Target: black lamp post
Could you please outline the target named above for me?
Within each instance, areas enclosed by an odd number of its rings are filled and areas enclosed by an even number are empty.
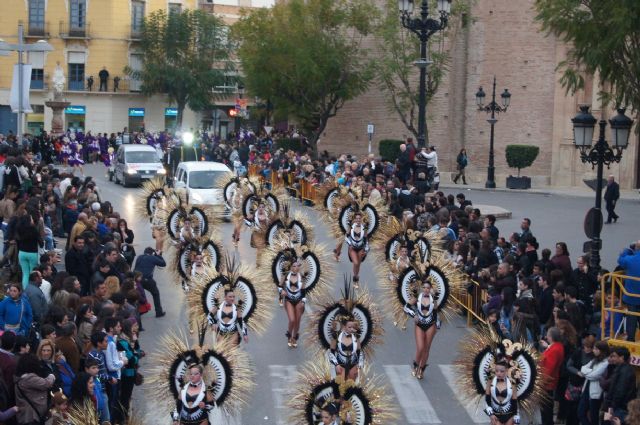
[[[484,100],[486,95],[481,86],[476,94],[476,102],[479,110],[491,113],[491,118],[486,121],[491,124],[490,138],[489,161],[487,179],[485,186],[487,188],[496,188],[495,177],[494,154],[494,127],[497,120],[495,115],[502,112],[506,112],[510,104],[511,95],[506,87],[501,95],[502,101],[502,105],[499,105],[496,101],[496,79],[494,75],[492,94],[492,101],[488,105],[484,105]]]
[[[420,17],[413,17],[414,7],[414,0],[398,0],[398,5],[401,16],[401,22],[404,27],[414,33],[419,37],[421,43],[420,50],[420,59],[414,63],[420,69],[419,92],[418,141],[418,148],[425,146],[426,134],[426,69],[430,62],[427,57],[427,43],[430,37],[437,32],[443,30],[448,25],[448,19],[451,9],[451,4],[452,0],[437,0],[437,9],[439,13],[439,19],[434,19],[429,16],[429,4],[428,0],[421,0]]]
[[[611,147],[605,139],[606,121],[602,118],[599,122],[599,136],[596,144],[592,147],[596,119],[589,111],[589,105],[580,106],[580,112],[572,119],[575,147],[580,150],[580,156],[583,163],[591,163],[592,167],[597,167],[597,174],[595,208],[589,213],[590,229],[586,229],[591,241],[590,267],[596,272],[600,270],[600,252],[602,245],[600,234],[603,222],[601,207],[602,202],[603,176],[603,168],[605,164],[609,168],[610,164],[620,162],[622,155],[622,150],[627,147],[631,128],[634,121],[625,115],[626,108],[618,108],[616,116],[609,120],[612,132],[611,137],[612,143]]]

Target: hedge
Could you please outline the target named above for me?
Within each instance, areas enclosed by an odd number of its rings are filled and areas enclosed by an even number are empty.
[[[275,141],[276,148],[281,148],[285,151],[291,150],[299,153],[302,149],[303,144],[301,139],[297,138],[283,138]]]
[[[388,160],[392,163],[394,163],[398,157],[400,153],[400,145],[405,142],[403,140],[389,139],[384,139],[379,141],[379,153],[383,161]]]
[[[531,166],[539,154],[539,146],[523,145],[507,145],[505,151],[507,163],[509,167],[518,169],[518,177],[520,177],[520,170]]]

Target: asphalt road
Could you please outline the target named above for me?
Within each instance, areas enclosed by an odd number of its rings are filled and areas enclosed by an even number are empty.
[[[414,425],[441,424],[467,425],[488,422],[482,410],[484,405],[477,406],[461,399],[452,365],[457,353],[458,342],[466,337],[468,331],[462,318],[445,324],[435,338],[424,381],[417,381],[409,375],[415,348],[412,330],[402,331],[392,326],[391,321],[385,318],[385,331],[384,344],[378,348],[372,362],[374,373],[383,375],[401,413],[397,423]],[[257,368],[256,389],[250,397],[250,405],[236,422],[243,425],[286,425],[288,413],[284,407],[286,394],[297,382],[295,378],[296,368],[305,363],[309,355],[302,341],[297,350],[288,349],[284,334],[287,322],[284,311],[278,309],[264,337],[251,336],[246,347]],[[567,241],[574,262],[586,238],[582,229],[583,217],[593,201],[589,199],[566,196],[476,191],[466,191],[467,198],[480,204],[497,205],[513,211],[513,218],[499,221],[497,225],[503,235],[518,230],[521,217],[529,217],[532,221],[532,230],[542,247],[553,248],[555,241]],[[182,290],[175,282],[171,282],[167,271],[157,270],[156,275],[167,315],[159,320],[147,314],[143,319],[145,331],[141,337],[142,348],[149,354],[157,349],[160,336],[171,329],[186,331],[186,309]],[[106,181],[104,166],[90,165],[84,168],[87,175],[93,175],[97,180],[103,199],[111,201],[114,207],[128,222],[135,235],[136,252],[141,253],[146,246],[154,246],[148,222],[135,215],[134,202],[139,193],[138,189],[121,187]],[[619,250],[640,238],[633,219],[636,215],[640,201],[621,201],[617,210],[621,218],[618,223],[604,227],[603,267],[613,268]],[[134,409],[145,415],[147,424],[170,424],[169,417],[159,415],[157,403],[138,387],[135,391]],[[361,280],[381,302],[370,258],[361,271]],[[244,232],[237,253],[243,263],[255,264],[255,250],[249,247],[248,232]],[[334,244],[325,228],[310,209],[304,208],[315,225],[316,241],[328,245]],[[229,250],[234,250],[231,240],[231,225],[225,224],[222,229],[222,239]],[[336,268],[336,277],[350,271],[350,264],[343,249],[343,258]],[[150,362],[143,359],[143,373]],[[337,295],[339,286],[336,281],[335,290]]]

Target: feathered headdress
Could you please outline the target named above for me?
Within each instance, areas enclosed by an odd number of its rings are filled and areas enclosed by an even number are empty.
[[[385,304],[389,314],[393,319],[395,325],[405,329],[407,318],[404,312],[404,306],[417,298],[421,290],[422,283],[426,281],[430,282],[432,287],[432,293],[436,310],[446,319],[454,307],[449,301],[450,296],[456,296],[459,300],[470,278],[447,259],[443,253],[434,254],[430,256],[430,261],[412,261],[410,267],[404,270],[393,280],[389,280],[386,275],[380,280],[380,284],[389,302]]]
[[[382,316],[368,291],[361,289],[356,292],[351,285],[351,279],[344,275],[344,287],[341,292],[341,299],[336,302],[331,296],[326,296],[318,301],[320,308],[313,313],[311,318],[308,322],[309,326],[307,336],[309,345],[314,347],[315,351],[319,353],[329,348],[336,332],[348,321],[356,321],[358,325],[357,337],[361,348],[367,357],[372,356],[375,346],[381,343],[384,332],[382,325]]]
[[[507,364],[507,375],[516,389],[518,401],[522,407],[527,413],[532,414],[536,409],[546,398],[546,394],[543,388],[543,377],[539,362],[538,353],[532,345],[526,342],[514,342],[506,339],[502,340],[487,327],[475,330],[461,341],[458,358],[455,362],[459,376],[460,389],[466,398],[480,400],[494,376],[496,362],[502,361]]]
[[[296,380],[298,384],[292,386],[291,395],[287,397],[289,409],[292,413],[288,422],[293,425],[315,425],[319,423],[321,410],[328,407],[340,417],[341,423],[349,423],[361,425],[388,424],[397,423],[398,414],[384,380],[380,377],[372,375],[366,367],[359,384],[351,380],[344,381],[340,378],[333,380],[328,365],[320,360],[305,365],[299,373]]]
[[[204,346],[204,335],[206,331],[206,321],[199,329],[199,346],[191,348],[185,335],[172,333],[162,337],[159,350],[152,358],[153,371],[150,378],[145,386],[160,409],[166,409],[170,413],[182,388],[186,383],[185,375],[191,365],[200,365],[204,367],[203,379],[218,406],[224,406],[227,411],[236,413],[247,403],[249,395],[255,385],[254,372],[249,356],[228,339],[218,339],[212,348]]]
[[[172,256],[173,260],[170,266],[171,271],[174,275],[174,282],[178,283],[182,280],[192,280],[191,269],[195,255],[203,255],[203,264],[206,269],[214,268],[217,272],[221,269],[223,261],[222,254],[223,250],[222,245],[213,231],[207,236],[197,237],[189,243],[175,246],[172,247],[173,254]]]
[[[163,202],[164,198],[171,195],[172,189],[166,187],[164,178],[158,177],[142,182],[141,193],[136,199],[135,206],[136,214],[150,219],[151,220],[154,218],[156,210],[159,204]]]
[[[266,231],[266,245],[271,245],[275,242],[276,238],[282,237],[284,233],[288,233],[288,237],[292,243],[304,245],[311,243],[314,239],[313,228],[309,222],[306,215],[298,212],[292,214],[290,200],[286,198],[281,204],[280,212],[273,217],[271,222]]]
[[[270,296],[268,286],[259,284],[259,271],[249,267],[243,266],[234,257],[224,253],[224,258],[220,272],[210,268],[204,275],[196,277],[191,290],[187,295],[187,300],[189,307],[189,315],[191,324],[203,321],[214,306],[218,306],[224,298],[224,290],[234,290],[238,299],[237,307],[246,325],[253,332],[261,334],[265,331],[269,324],[273,315],[272,306],[267,300]]]

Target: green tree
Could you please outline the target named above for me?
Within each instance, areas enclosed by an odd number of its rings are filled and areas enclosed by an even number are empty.
[[[163,9],[152,13],[144,20],[141,43],[143,58],[143,68],[136,71],[127,66],[124,71],[132,78],[142,81],[142,93],[148,96],[159,93],[165,93],[171,102],[176,104],[178,111],[177,124],[181,127],[184,109],[187,105],[196,111],[209,107],[217,99],[212,89],[216,86],[228,86],[227,75],[232,69],[232,63],[229,59],[232,49],[232,45],[228,37],[228,28],[219,17],[199,10],[186,9],[182,12],[167,14]]]
[[[400,20],[398,10],[398,2],[394,0],[387,0],[384,5],[383,14],[375,31],[377,40],[376,47],[379,53],[379,60],[376,65],[378,86],[387,94],[389,110],[396,113],[409,132],[413,133],[414,139],[418,138],[419,89],[418,82],[419,69],[415,65],[415,61],[420,59],[420,40],[416,35],[403,27]],[[450,56],[449,51],[443,49],[445,39],[449,37],[451,45],[457,35],[458,23],[460,19],[468,20],[470,12],[469,0],[458,0],[453,3],[448,26],[445,30],[435,34],[429,39],[427,46],[429,64],[427,69],[426,92],[427,106],[436,93],[448,69]],[[436,2],[431,0],[430,11],[437,13]],[[425,142],[429,144],[428,122],[425,129]],[[418,1],[416,8],[420,5]]]
[[[364,39],[370,32],[378,11],[369,0],[293,0],[285,2],[280,2],[270,9],[260,9],[247,12],[232,28],[232,35],[239,43],[238,56],[240,60],[247,89],[252,95],[271,100],[276,112],[295,118],[306,134],[315,152],[318,138],[325,128],[330,118],[336,115],[345,102],[358,96],[368,88],[373,77],[373,67],[367,51],[361,46]]]
[[[558,37],[569,45],[567,59],[558,65],[563,72],[560,82],[570,93],[584,87],[585,74],[598,75],[603,89],[601,96],[605,104],[612,101],[619,105],[631,106],[635,111],[640,111],[640,0],[536,0],[537,18],[542,24],[542,28]]]

